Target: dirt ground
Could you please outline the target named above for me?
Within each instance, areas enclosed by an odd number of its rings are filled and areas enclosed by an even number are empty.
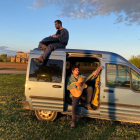
[[[27,68],[27,64],[21,63],[12,63],[8,62],[10,63],[0,62],[0,70],[4,70],[13,69],[22,69],[26,70]]]

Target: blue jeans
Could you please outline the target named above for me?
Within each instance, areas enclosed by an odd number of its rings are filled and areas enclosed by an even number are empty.
[[[49,44],[48,46],[47,46],[41,43],[39,44],[38,48],[40,48],[44,46],[46,46],[46,50],[44,52],[41,56],[42,56],[44,60],[47,59],[47,58],[51,53],[53,50],[60,48],[64,48],[66,47],[62,44],[58,42],[56,43]]]
[[[76,113],[77,107],[79,103],[80,97],[72,97],[73,102],[72,107],[72,122],[74,122],[75,124],[76,120]],[[89,86],[85,89],[84,89],[82,94],[83,96],[87,96],[87,104],[90,104],[92,97],[93,92],[93,88],[90,86]]]

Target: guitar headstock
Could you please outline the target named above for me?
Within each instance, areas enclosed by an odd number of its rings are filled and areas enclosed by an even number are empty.
[[[99,66],[98,68],[89,75],[85,81],[85,82],[89,80],[87,79],[90,79],[94,74],[94,78],[96,78],[98,74],[98,73],[102,68],[103,70],[103,66]]]

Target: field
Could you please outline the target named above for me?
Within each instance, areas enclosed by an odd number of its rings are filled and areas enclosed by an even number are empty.
[[[87,118],[82,117],[78,117],[77,121],[77,125],[75,129],[71,130],[70,127],[71,116],[63,115],[59,115],[56,121],[54,122],[45,122],[37,120],[35,116],[34,111],[31,111],[23,109],[22,106],[21,102],[24,98],[24,93],[25,75],[4,74],[0,74],[0,140],[20,140],[21,139],[28,140],[72,140],[70,139],[77,140],[88,140],[92,139],[97,140],[113,140],[128,139],[132,140],[136,139],[136,140],[140,138],[140,125],[138,124],[125,123],[117,122],[102,120]]]
[[[0,70],[8,70],[21,71],[26,71],[27,67],[27,64],[21,63],[14,63],[6,62],[8,63],[2,62],[0,62]]]

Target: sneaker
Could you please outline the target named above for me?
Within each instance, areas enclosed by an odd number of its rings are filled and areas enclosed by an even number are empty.
[[[71,125],[71,129],[75,128],[75,122],[72,122]]]
[[[93,109],[90,104],[86,104],[88,105],[86,106],[88,110],[93,110]]]
[[[93,105],[92,106],[93,110],[97,110],[99,108],[97,106]]]
[[[41,48],[38,48],[38,50],[42,50],[45,51],[46,50],[46,46],[42,46]]]
[[[39,60],[38,58],[34,58],[34,61],[38,63],[43,64],[43,61]]]

